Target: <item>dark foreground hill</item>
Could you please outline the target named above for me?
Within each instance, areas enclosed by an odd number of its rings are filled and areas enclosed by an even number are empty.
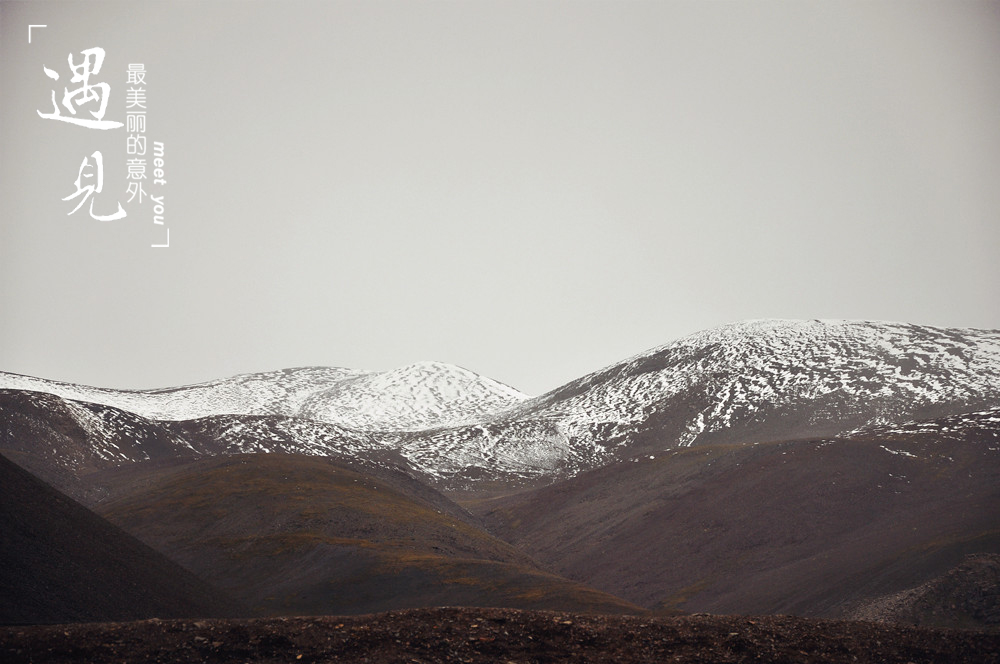
[[[780,616],[756,617],[696,616],[677,618],[646,618],[490,609],[441,609],[412,610],[367,616],[210,621],[148,621],[132,623],[0,628],[0,658],[9,663],[58,664],[83,661],[144,663],[161,662],[210,664],[311,662],[432,663],[559,662],[632,664],[669,662],[711,664],[752,662],[881,664],[885,663],[944,664],[953,662],[986,664],[1000,661],[1000,638],[998,634],[897,627],[867,623],[822,621]]]
[[[637,606],[540,569],[526,555],[486,532],[477,519],[431,488],[399,471],[364,469],[330,458],[277,454],[254,454],[208,458],[170,464],[136,464],[95,474],[114,498],[95,507],[107,519],[244,602],[258,615],[357,614],[383,610],[449,605],[597,611],[609,613],[642,612]]]
[[[153,617],[196,617],[236,615],[235,607],[222,594],[192,574],[0,456],[0,590],[0,624],[28,624],[139,619]]]

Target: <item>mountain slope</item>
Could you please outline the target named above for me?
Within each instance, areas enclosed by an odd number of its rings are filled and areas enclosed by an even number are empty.
[[[599,424],[612,425],[635,441],[655,435],[662,439],[655,446],[690,446],[705,442],[730,442],[736,430],[742,441],[837,434],[865,424],[892,423],[964,412],[1000,404],[1000,332],[934,328],[911,325],[854,321],[797,321],[767,320],[742,322],[699,333],[642,354],[515,407],[506,417],[560,419],[571,436]],[[607,438],[614,444],[614,429]]]
[[[637,613],[637,606],[541,570],[528,557],[484,531],[475,519],[436,492],[400,472],[385,469],[375,473],[326,458],[278,454],[255,454],[203,459],[165,467],[153,465],[143,477],[144,465],[106,471],[93,478],[109,486],[110,499],[96,506],[101,515],[252,606],[259,615],[318,614],[355,614],[387,609],[442,605],[497,606]]]
[[[0,624],[28,624],[130,620],[155,617],[216,617],[233,615],[238,611],[232,601],[203,581],[0,456],[0,549]]]
[[[644,606],[727,613],[775,613],[835,617],[868,599],[911,587],[947,570],[968,553],[1000,552],[1000,409],[902,426],[861,431],[839,438],[738,445],[702,445],[621,461],[550,486],[475,505],[475,511],[485,514],[494,532],[558,572]]]
[[[221,415],[186,421],[155,421],[111,406],[75,401],[40,392],[0,389],[0,448],[8,457],[67,494],[88,503],[100,499],[102,487],[81,482],[87,476],[98,471],[141,462],[258,452],[286,452],[351,459],[371,467],[406,467],[406,461],[396,452],[365,433],[322,422],[279,416],[247,415]]]

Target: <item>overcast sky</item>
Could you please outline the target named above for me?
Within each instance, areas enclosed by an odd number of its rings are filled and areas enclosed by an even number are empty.
[[[456,363],[534,394],[694,331],[746,318],[843,318],[891,320],[943,326],[1000,328],[1000,2],[708,2],[369,1],[359,2],[0,3],[0,370],[108,387],[162,387],[291,366],[326,365],[383,370],[425,359]],[[109,85],[104,121],[126,122],[128,64],[144,64],[148,169],[143,203],[128,198],[127,127],[99,130],[39,116],[76,87],[66,57],[103,47],[106,60],[88,82]],[[97,151],[103,156],[103,190],[90,195],[96,216],[126,210],[123,220],[98,221],[73,193],[83,160]],[[164,183],[153,184],[152,141],[164,143]],[[163,199],[163,225],[155,225],[153,195]],[[98,91],[78,115],[100,110]]]

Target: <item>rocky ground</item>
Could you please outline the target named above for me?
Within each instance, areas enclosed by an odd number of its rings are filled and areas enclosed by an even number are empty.
[[[850,613],[849,617],[856,619],[934,627],[973,629],[1000,631],[1000,555],[992,554],[967,555],[962,563],[944,574],[916,587],[866,602]]]
[[[1000,662],[1000,634],[957,630],[938,630],[859,622],[813,620],[783,616],[751,617],[698,615],[664,618],[593,615],[495,609],[438,608],[409,610],[364,616],[283,618],[246,620],[149,620],[136,622],[0,628],[0,660],[11,663],[104,662],[305,663],[316,662],[427,663],[438,662],[611,662],[622,664],[642,662],[723,663],[753,662],[950,663]]]

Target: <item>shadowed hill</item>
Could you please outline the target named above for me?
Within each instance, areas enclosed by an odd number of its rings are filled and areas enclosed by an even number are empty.
[[[97,508],[109,520],[251,605],[261,615],[347,613],[439,605],[500,606],[614,612],[641,611],[634,605],[541,570],[523,554],[482,530],[472,516],[402,473],[385,471],[377,478],[333,459],[274,454],[262,454],[203,459],[166,468],[152,467],[145,478],[136,477],[143,465],[132,468],[132,478],[112,489],[117,496]]]
[[[0,455],[0,590],[0,624],[29,624],[126,620],[156,617],[205,617],[235,615],[234,605],[219,592],[192,574],[39,480]]]

